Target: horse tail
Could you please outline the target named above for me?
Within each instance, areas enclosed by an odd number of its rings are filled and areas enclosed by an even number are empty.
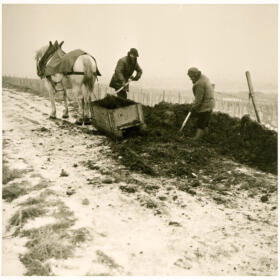
[[[95,80],[94,78],[95,74],[92,68],[93,68],[92,65],[93,67],[91,60],[87,58],[83,60],[84,70],[84,74],[83,83],[89,90],[91,93],[93,90]]]

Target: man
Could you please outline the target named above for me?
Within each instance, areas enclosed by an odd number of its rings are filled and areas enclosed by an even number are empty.
[[[131,48],[127,55],[119,60],[109,86],[117,90],[124,86],[128,81],[128,79],[133,79],[131,80],[135,81],[139,80],[142,74],[142,70],[139,65],[137,61],[137,57],[139,57],[137,49],[133,48]],[[118,91],[118,96],[122,98],[127,98],[127,92],[129,91],[129,87],[127,84],[119,93]],[[136,70],[136,74],[133,78],[132,75]]]
[[[215,106],[214,94],[214,90],[213,86],[207,77],[200,72],[197,68],[193,67],[188,70],[188,75],[191,80],[193,84],[193,88],[192,88],[195,99],[191,107],[191,111],[197,118],[196,129],[196,133],[193,139],[197,140],[204,136],[204,135],[208,134],[208,127],[211,115],[212,112]]]

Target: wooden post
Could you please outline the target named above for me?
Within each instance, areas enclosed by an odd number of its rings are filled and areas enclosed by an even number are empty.
[[[249,89],[249,97],[251,97],[254,109],[256,116],[258,122],[260,123],[260,120],[258,112],[255,104],[254,95],[253,84],[252,86],[251,76],[249,71],[246,71],[246,76]]]
[[[97,99],[100,100],[101,99],[100,96],[100,85],[101,84],[97,83]]]

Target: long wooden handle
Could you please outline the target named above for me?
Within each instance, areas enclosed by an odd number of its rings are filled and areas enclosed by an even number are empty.
[[[131,80],[127,80],[129,81],[119,89],[116,91],[115,90],[115,94],[117,94],[119,92],[130,83]]]
[[[254,92],[252,83],[251,78],[250,72],[248,71],[245,72],[249,89],[250,96],[252,99],[252,101],[254,109],[256,116],[258,122],[260,123],[260,120],[258,112],[256,106],[254,98]]]
[[[249,71],[247,71],[245,72],[246,76],[249,90],[251,96],[252,95],[253,95],[254,92],[252,83],[251,76]]]
[[[189,112],[184,121],[179,131],[183,131],[182,130],[187,122],[191,114],[191,112]]]

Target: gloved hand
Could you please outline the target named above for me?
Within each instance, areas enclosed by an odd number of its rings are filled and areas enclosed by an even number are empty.
[[[136,76],[131,78],[132,81],[138,81],[140,77],[137,75]]]

